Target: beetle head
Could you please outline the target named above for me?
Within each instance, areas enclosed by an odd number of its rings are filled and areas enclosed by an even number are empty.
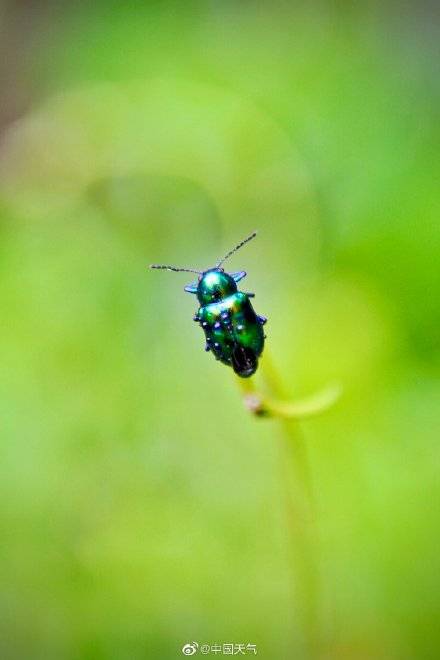
[[[256,232],[254,232],[243,240],[225,255],[214,267],[204,271],[188,268],[182,268],[173,266],[152,264],[150,267],[154,269],[162,269],[177,272],[190,272],[199,274],[199,280],[184,287],[185,291],[192,293],[197,295],[199,301],[202,305],[211,303],[224,298],[236,292],[237,288],[236,283],[245,277],[246,271],[241,271],[230,274],[223,272],[222,264],[233,254],[256,236]]]
[[[219,268],[214,268],[203,273],[199,279],[197,287],[197,297],[201,305],[204,305],[219,301],[230,295],[231,295],[237,291],[237,286],[233,277]]]

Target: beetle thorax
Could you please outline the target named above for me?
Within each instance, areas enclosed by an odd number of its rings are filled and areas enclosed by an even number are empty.
[[[237,286],[235,281],[231,276],[220,269],[213,269],[203,273],[198,283],[197,293],[197,297],[201,305],[204,305],[219,301],[231,295],[237,291]]]

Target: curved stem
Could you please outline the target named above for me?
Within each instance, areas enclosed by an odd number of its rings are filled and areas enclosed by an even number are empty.
[[[286,516],[289,544],[288,550],[289,554],[293,597],[294,622],[303,652],[300,656],[311,659],[315,657],[319,640],[319,598],[317,546],[315,505],[307,447],[297,422],[293,420],[282,420],[283,435],[280,439],[279,453],[281,478],[284,492]]]
[[[307,448],[298,420],[322,413],[335,403],[341,392],[341,388],[335,385],[305,400],[294,402],[285,399],[283,388],[275,368],[266,352],[262,365],[262,374],[267,389],[270,393],[269,397],[257,392],[253,381],[244,381],[240,378],[240,386],[243,392],[245,405],[254,415],[279,418],[283,432],[279,448],[281,479],[284,491],[286,515],[286,524],[289,541],[289,555],[293,590],[295,625],[303,652],[301,657],[311,659],[317,656],[319,641],[319,591],[318,568],[318,544],[314,500]]]
[[[300,421],[299,420],[315,416],[321,414],[333,406],[336,402],[341,394],[341,390],[340,386],[335,384],[310,397],[296,401],[291,401],[267,397],[263,397],[255,391],[250,389],[245,390],[244,402],[247,408],[255,414],[263,416],[269,416]]]

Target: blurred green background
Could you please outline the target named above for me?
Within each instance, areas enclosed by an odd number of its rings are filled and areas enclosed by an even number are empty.
[[[255,643],[262,658],[303,658],[293,612],[298,605],[289,585],[288,546],[278,452],[282,432],[276,420],[256,420],[245,411],[231,371],[204,353],[201,332],[192,321],[196,301],[183,292],[186,276],[145,270],[151,262],[206,268],[249,232],[258,228],[259,238],[230,260],[229,268],[249,271],[244,290],[256,291],[255,308],[269,317],[267,347],[291,397],[303,397],[336,380],[342,382],[345,393],[332,412],[303,423],[318,509],[320,590],[318,656],[324,658],[391,660],[439,658],[440,648],[439,494],[440,156],[439,15],[435,4],[372,3],[192,2],[82,3],[3,2],[0,7],[2,100],[0,108],[1,437],[0,446],[0,658],[4,659],[117,660],[178,658],[186,641]]]

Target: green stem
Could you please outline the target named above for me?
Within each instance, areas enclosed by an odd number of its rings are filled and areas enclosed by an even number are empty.
[[[282,420],[283,435],[280,439],[279,455],[281,477],[284,491],[287,526],[289,541],[289,552],[294,606],[295,626],[298,633],[300,645],[303,649],[302,658],[315,658],[319,637],[319,603],[315,506],[309,466],[309,459],[306,444],[296,421]]]
[[[279,419],[283,433],[280,439],[279,456],[281,479],[283,485],[289,543],[289,553],[293,591],[295,625],[303,652],[300,656],[305,659],[312,659],[318,655],[319,637],[319,614],[318,550],[315,508],[307,447],[298,422],[299,419],[322,413],[335,403],[340,393],[340,388],[334,386],[306,400],[298,402],[285,401],[284,392],[277,373],[266,351],[262,365],[262,373],[266,387],[271,397],[264,396],[256,391],[253,381],[240,381],[246,407],[255,415],[275,417]]]

